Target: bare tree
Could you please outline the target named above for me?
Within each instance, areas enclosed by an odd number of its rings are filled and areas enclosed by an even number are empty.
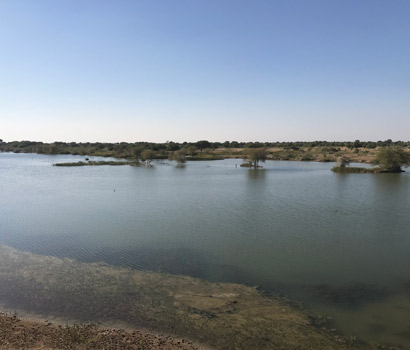
[[[348,159],[346,157],[342,156],[337,158],[337,166],[341,168],[345,168],[350,163]]]
[[[153,150],[145,149],[141,154],[141,159],[146,162],[145,163],[146,165],[150,165],[151,161],[155,158],[155,152],[151,151]]]

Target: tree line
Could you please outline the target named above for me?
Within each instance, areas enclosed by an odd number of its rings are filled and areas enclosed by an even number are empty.
[[[138,164],[142,161],[148,164],[154,159],[171,159],[182,165],[187,160],[208,160],[221,159],[229,157],[246,159],[242,166],[258,168],[260,163],[267,159],[276,160],[291,160],[328,162],[337,161],[339,166],[334,168],[343,171],[352,170],[344,166],[349,162],[345,155],[353,157],[353,161],[371,161],[381,165],[383,170],[390,172],[401,170],[401,166],[410,164],[410,142],[388,140],[375,142],[371,141],[335,142],[322,141],[304,142],[246,142],[226,141],[222,143],[203,140],[190,143],[186,142],[180,143],[170,141],[165,143],[138,142],[134,143],[93,143],[59,142],[47,143],[31,141],[23,141],[3,142],[0,138],[0,152],[51,154],[67,154],[89,156],[116,157],[126,159]]]
[[[390,139],[383,141],[362,141],[358,140],[345,142],[331,141],[283,142],[239,142],[235,141],[213,142],[202,140],[195,142],[184,142],[180,143],[171,141],[163,143],[142,142],[128,143],[124,142],[116,143],[102,143],[98,142],[92,143],[60,142],[46,143],[34,141],[21,141],[3,142],[0,138],[0,152],[30,153],[47,154],[65,154],[106,156],[122,158],[138,158],[148,155],[156,159],[166,159],[171,157],[174,152],[181,151],[179,155],[183,154],[194,159],[206,158],[204,151],[212,151],[220,149],[233,150],[237,149],[268,148],[280,148],[284,150],[296,151],[302,148],[329,147],[346,147],[350,149],[356,149],[360,148],[369,149],[373,149],[378,147],[391,146],[410,147],[410,141],[393,141]]]

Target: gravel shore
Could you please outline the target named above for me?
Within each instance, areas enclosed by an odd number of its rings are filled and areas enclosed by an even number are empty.
[[[22,319],[14,315],[0,314],[0,350],[26,349],[35,350],[66,350],[70,349],[87,350],[117,349],[126,350],[149,350],[153,349],[164,350],[202,350],[202,347],[197,346],[184,339],[173,338],[169,336],[157,335],[138,330],[127,330],[121,329],[103,328],[92,325],[81,325],[63,326],[50,323]]]

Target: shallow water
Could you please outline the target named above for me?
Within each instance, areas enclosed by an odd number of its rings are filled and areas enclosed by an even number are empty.
[[[230,281],[262,286],[266,290],[282,292],[305,302],[308,307],[333,316],[335,326],[349,334],[355,334],[388,344],[410,346],[410,295],[410,215],[410,173],[396,174],[334,174],[329,170],[334,164],[301,162],[265,162],[263,170],[255,171],[239,167],[240,160],[190,162],[181,169],[168,162],[157,163],[152,167],[52,167],[52,163],[84,160],[79,156],[55,156],[2,153],[0,157],[0,242],[20,249],[42,254],[71,257],[81,261],[103,261],[111,264],[195,276],[216,281]]]
[[[312,326],[310,320],[322,321],[293,308],[285,298],[276,295],[268,297],[253,287],[230,283],[214,283],[198,278],[125,268],[121,268],[99,263],[82,263],[71,259],[37,255],[0,245],[0,299],[7,309],[27,317],[27,308],[33,316],[62,323],[71,322],[92,323],[112,328],[149,329],[158,334],[170,334],[199,342],[207,348],[225,350],[275,350],[280,349],[299,350],[302,343],[305,349],[326,350],[344,350],[348,349],[365,350],[376,349],[369,344],[350,338],[336,336],[331,332]],[[80,344],[88,348],[89,344]]]

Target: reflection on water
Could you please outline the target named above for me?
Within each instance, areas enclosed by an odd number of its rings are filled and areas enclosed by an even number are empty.
[[[349,333],[371,335],[375,340],[410,345],[406,331],[410,321],[409,314],[397,311],[408,308],[409,293],[403,292],[405,283],[409,283],[410,249],[410,174],[332,174],[330,163],[282,162],[266,162],[260,170],[236,167],[237,160],[190,162],[180,169],[170,163],[156,164],[152,167],[92,167],[52,168],[51,163],[81,160],[83,157],[0,154],[0,242],[37,253],[71,257],[83,261],[102,261],[114,265],[189,275],[217,281],[239,282],[259,286],[271,291],[280,291],[305,302],[307,306],[332,315],[339,328]],[[352,318],[361,319],[362,325],[352,329]],[[389,310],[379,320],[379,310]],[[377,321],[369,316],[372,311]]]
[[[265,179],[266,175],[266,170],[264,169],[256,169],[250,168],[249,170],[248,168],[247,175],[249,180],[259,180],[261,181]]]

